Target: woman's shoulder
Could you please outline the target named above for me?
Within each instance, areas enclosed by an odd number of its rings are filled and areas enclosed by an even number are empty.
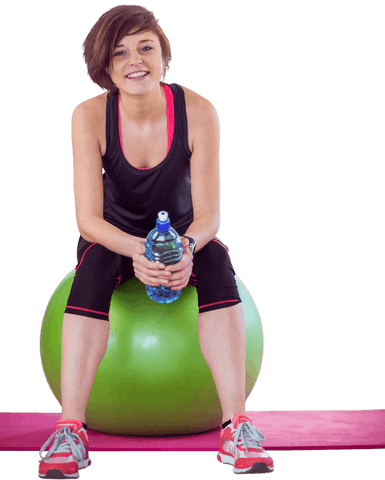
[[[93,121],[101,119],[105,114],[107,99],[107,92],[102,94],[84,101],[75,107],[74,112],[74,116],[77,115],[89,119]]]
[[[184,86],[180,85],[184,93],[185,98],[186,106],[188,106],[195,109],[203,109],[210,110],[214,108],[214,107],[210,101],[206,98],[190,89]]]
[[[184,93],[187,113],[188,117],[199,122],[204,117],[218,118],[216,110],[214,106],[208,99],[188,88],[180,85]]]
[[[72,118],[72,125],[74,134],[77,133],[84,137],[85,133],[91,138],[96,139],[99,145],[101,155],[104,155],[106,147],[105,132],[106,106],[107,98],[107,92],[87,100],[79,104],[74,110]]]

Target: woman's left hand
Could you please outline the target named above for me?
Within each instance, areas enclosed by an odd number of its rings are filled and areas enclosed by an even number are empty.
[[[182,238],[183,253],[181,259],[178,263],[171,265],[166,266],[165,271],[171,272],[171,275],[167,276],[168,282],[167,286],[171,287],[172,290],[179,290],[187,286],[190,277],[192,272],[193,262],[193,256],[190,249],[189,244],[189,240],[186,238]]]

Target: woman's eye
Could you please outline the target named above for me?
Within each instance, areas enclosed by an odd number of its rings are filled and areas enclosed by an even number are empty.
[[[141,46],[139,50],[143,52],[146,52],[152,49],[152,47],[150,46]],[[126,51],[119,51],[115,53],[114,52],[114,56],[121,56],[126,54]]]

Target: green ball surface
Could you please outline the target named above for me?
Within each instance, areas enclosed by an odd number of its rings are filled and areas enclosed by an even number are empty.
[[[109,316],[110,329],[107,349],[97,371],[86,409],[86,422],[89,428],[106,433],[126,435],[157,436],[192,434],[207,431],[218,427],[222,420],[222,411],[213,378],[200,350],[197,320],[198,316],[197,293],[195,287],[185,287],[177,300],[169,304],[158,304],[149,298],[143,285],[136,277],[115,288],[112,296]],[[40,340],[40,350],[43,369],[49,385],[56,399],[61,403],[60,369],[61,365],[61,341],[63,317],[75,272],[73,269],[61,282],[51,297],[43,319]],[[241,298],[245,321],[246,363],[246,399],[256,382],[261,366],[263,351],[263,336],[260,316],[251,296],[241,281],[235,277]]]

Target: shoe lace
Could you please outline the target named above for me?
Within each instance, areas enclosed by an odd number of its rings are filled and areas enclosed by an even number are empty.
[[[266,439],[260,431],[259,431],[252,425],[248,422],[240,423],[235,431],[234,442],[234,449],[233,454],[235,457],[235,453],[239,440],[245,447],[247,453],[249,448],[261,447],[260,443]]]
[[[69,427],[62,427],[61,429],[53,433],[43,446],[39,453],[42,460],[46,460],[51,457],[55,453],[64,453],[70,452],[73,454],[77,461],[81,461],[84,457],[86,453],[86,450],[78,434],[73,433]],[[45,456],[43,458],[42,454],[45,450],[55,436],[55,440],[52,446]],[[79,444],[75,443],[75,439],[79,439]]]

